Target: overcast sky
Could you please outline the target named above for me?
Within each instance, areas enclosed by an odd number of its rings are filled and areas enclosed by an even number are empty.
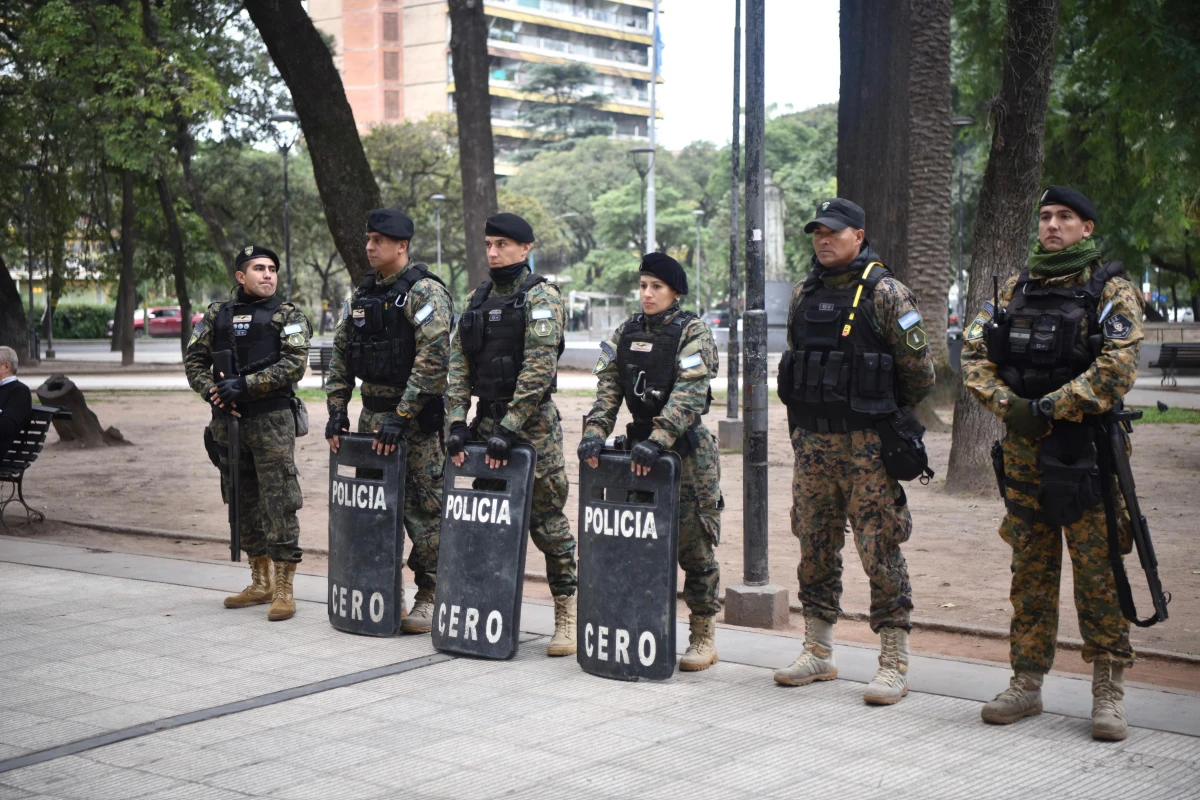
[[[662,72],[665,82],[659,88],[658,100],[664,116],[658,125],[659,144],[674,151],[697,139],[705,139],[721,144],[730,141],[732,130],[732,79],[734,0],[663,0],[660,21],[664,44]],[[798,110],[838,100],[839,70],[838,6],[837,0],[766,0],[766,102],[782,109],[789,105]]]

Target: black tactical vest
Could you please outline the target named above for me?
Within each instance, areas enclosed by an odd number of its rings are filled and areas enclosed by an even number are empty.
[[[662,411],[675,385],[679,342],[687,325],[696,315],[682,311],[657,332],[651,332],[643,313],[634,314],[626,324],[617,348],[617,363],[619,379],[627,406],[636,423],[648,424]],[[703,413],[708,413],[708,402]]]
[[[215,325],[213,351],[218,352],[232,349],[235,355],[234,362],[238,375],[247,375],[261,370],[278,361],[281,351],[281,329],[272,323],[272,318],[283,302],[277,295],[257,303],[243,303],[236,299],[223,303],[218,312]]]
[[[1105,284],[1112,278],[1123,273],[1122,262],[1111,262],[1096,269],[1085,284],[1072,287],[1046,287],[1026,269],[1021,272],[1006,310],[984,328],[988,360],[998,365],[998,376],[1019,396],[1026,399],[1036,399],[1056,390],[1078,377],[1094,362],[1102,348],[1098,306]]]
[[[872,262],[858,278],[841,287],[828,287],[816,276],[810,276],[802,289],[802,300],[789,324],[794,350],[785,352],[779,368],[778,394],[788,408],[790,429],[798,427],[817,432],[843,432],[866,429],[897,411],[898,382],[893,351],[878,333],[873,302],[874,289],[882,278],[892,275],[880,262]]]
[[[370,271],[350,301],[348,358],[354,374],[366,382],[401,388],[406,387],[414,365],[416,349],[415,329],[403,310],[413,286],[422,279],[431,279],[445,286],[439,277],[429,272],[425,265],[417,264],[410,267],[388,286],[379,285],[377,271]]]
[[[515,393],[519,373],[523,365],[526,326],[525,305],[529,290],[547,279],[540,275],[529,275],[511,295],[491,297],[492,281],[486,279],[472,295],[459,322],[460,342],[470,364],[472,376],[472,393],[484,401],[510,401]],[[558,354],[562,354],[566,343],[560,334]],[[549,392],[556,391],[556,374]]]

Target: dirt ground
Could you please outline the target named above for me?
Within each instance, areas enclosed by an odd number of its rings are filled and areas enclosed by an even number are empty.
[[[180,393],[94,393],[87,398],[103,426],[116,425],[132,445],[85,451],[57,441],[55,433],[26,481],[26,497],[52,520],[158,530],[196,536],[227,537],[217,472],[208,462],[199,436],[210,412],[192,395]],[[1003,506],[997,496],[951,496],[942,490],[949,453],[949,433],[927,435],[932,465],[939,475],[930,486],[907,485],[915,532],[904,548],[912,579],[916,619],[952,625],[1007,629],[1010,551],[997,534]],[[1133,466],[1158,557],[1163,585],[1174,594],[1169,622],[1133,632],[1134,646],[1200,655],[1200,543],[1192,526],[1200,505],[1194,495],[1200,470],[1200,425],[1154,424],[1135,429]],[[792,462],[783,406],[771,405],[769,465],[771,577],[795,603],[797,544],[788,527]],[[311,434],[298,442],[297,458],[306,505],[301,514],[301,546],[322,550],[327,546],[327,447],[321,436],[326,420],[322,404],[309,401]],[[47,524],[34,535],[77,541],[123,551],[163,552],[198,558],[227,559],[227,549],[215,544],[112,535]],[[722,455],[722,484],[727,503],[719,553],[724,584],[740,583],[742,547],[741,455]],[[914,641],[915,648],[964,657],[1006,661],[1005,642],[924,630]],[[570,482],[577,485],[578,465],[572,455],[591,399],[578,392],[558,395],[568,452]],[[868,584],[852,546],[847,550],[843,610],[863,614],[869,607]],[[1060,636],[1078,638],[1068,559],[1064,567]],[[873,641],[867,625],[850,621],[838,625],[839,639]],[[1183,676],[1162,681],[1200,690],[1200,669],[1183,666]],[[1140,610],[1149,606],[1135,559],[1128,560]],[[1056,668],[1083,670],[1077,651],[1062,653]],[[324,561],[316,552],[307,557],[302,571],[324,573]],[[545,573],[539,553],[530,547],[529,573]],[[573,527],[577,516],[577,491],[573,493],[566,510]],[[528,593],[545,592],[545,585],[530,581]],[[715,409],[709,423],[715,428],[720,411]]]

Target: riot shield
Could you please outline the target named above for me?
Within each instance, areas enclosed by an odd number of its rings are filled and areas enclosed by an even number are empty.
[[[508,659],[517,655],[525,560],[529,528],[536,455],[531,446],[520,444],[513,446],[507,466],[492,470],[485,463],[486,444],[468,443],[463,467],[455,467],[451,459],[446,462],[432,642],[438,651],[489,659]]]
[[[371,450],[373,435],[342,433],[338,452],[330,454],[329,481],[329,517],[328,614],[331,625],[338,630],[371,636],[392,636],[398,633],[401,621],[402,593],[403,535],[398,526],[403,514],[406,448],[402,442],[390,456],[380,456]],[[365,469],[370,474],[382,473],[382,478],[359,478]]]
[[[603,451],[597,467],[580,466],[578,624],[577,662],[587,673],[620,680],[667,679],[674,673],[675,661],[677,555],[681,462],[675,453],[664,453],[645,477],[633,475],[627,452]]]

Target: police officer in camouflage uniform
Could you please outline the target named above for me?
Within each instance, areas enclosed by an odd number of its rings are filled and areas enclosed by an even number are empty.
[[[560,415],[551,395],[556,389],[557,363],[564,347],[565,305],[557,286],[532,273],[527,260],[535,236],[529,224],[516,214],[502,213],[488,219],[485,230],[490,275],[473,294],[452,336],[447,398],[451,423],[446,445],[449,457],[460,467],[465,459],[464,445],[472,439],[487,442],[486,464],[494,468],[505,465],[514,443],[530,444],[536,452],[530,531],[533,542],[545,555],[548,580],[555,604],[555,632],[546,653],[553,657],[576,653],[576,586],[575,541],[563,511],[570,488],[565,470]],[[472,395],[478,398],[476,417],[469,426],[466,421]]]
[[[871,704],[894,704],[907,694],[908,642],[912,604],[910,580],[900,545],[909,539],[912,523],[904,489],[884,468],[879,426],[907,408],[916,407],[933,389],[935,372],[921,318],[912,292],[892,276],[865,238],[865,213],[855,203],[838,198],[823,202],[804,232],[813,234],[814,254],[810,276],[793,290],[788,319],[788,349],[780,365],[779,390],[787,410],[795,460],[791,525],[802,546],[798,575],[805,622],[805,645],[798,659],[773,675],[777,683],[796,686],[837,678],[832,630],[840,612],[842,557],[847,518],[871,586],[870,625],[882,637],[878,671],[863,696]]]
[[[1077,190],[1051,185],[1040,198],[1038,240],[1023,272],[1006,282],[998,297],[1002,315],[988,302],[967,331],[962,358],[962,380],[983,406],[1003,420],[1008,431],[1002,443],[1006,512],[999,534],[1012,548],[1010,659],[1014,674],[1009,687],[981,709],[984,721],[1003,725],[1042,712],[1041,685],[1054,660],[1057,629],[1063,534],[1073,565],[1075,599],[1086,662],[1093,663],[1092,733],[1096,739],[1121,740],[1128,734],[1123,701],[1123,673],[1134,661],[1128,622],[1122,614],[1110,563],[1106,523],[1097,478],[1088,474],[1097,461],[1088,419],[1114,409],[1134,383],[1143,337],[1141,298],[1116,261],[1105,265],[1092,238],[1096,216],[1092,203]],[[1123,550],[1129,552],[1128,512],[1121,501]]]
[[[211,422],[205,430],[205,447],[222,472],[222,496],[228,499],[229,483],[227,413],[239,417],[241,450],[239,500],[241,519],[241,545],[251,564],[251,583],[241,593],[224,599],[227,609],[269,603],[268,620],[286,620],[296,613],[292,587],[295,570],[302,557],[297,512],[303,504],[294,454],[297,427],[292,408],[293,385],[301,380],[306,370],[311,327],[303,313],[293,304],[277,297],[278,256],[267,248],[251,245],[238,252],[235,276],[239,284],[232,300],[212,304],[193,329],[184,362],[190,387],[213,405]],[[233,350],[236,375],[213,375],[213,353]]]
[[[415,575],[417,592],[413,608],[401,621],[402,633],[429,633],[432,628],[440,529],[444,452],[442,439],[449,333],[453,318],[452,298],[440,278],[408,256],[415,225],[407,215],[394,209],[378,209],[368,215],[366,252],[372,268],[355,292],[336,331],[326,387],[329,418],[325,435],[334,453],[339,447],[339,433],[349,430],[348,405],[357,379],[361,381],[362,408],[357,431],[375,434],[374,451],[389,456],[403,439],[406,445],[404,510],[401,521],[413,543],[407,564]]]
[[[627,429],[632,471],[645,476],[665,449],[681,457],[678,560],[685,573],[684,597],[690,612],[690,644],[680,661],[681,671],[702,671],[719,660],[715,644],[715,617],[719,610],[719,566],[714,553],[720,538],[720,514],[724,504],[720,488],[720,463],[716,440],[701,420],[711,404],[710,381],[718,372],[718,356],[711,330],[700,318],[681,309],[678,298],[689,293],[686,272],[676,260],[662,253],[651,253],[642,258],[639,281],[643,311],[620,325],[609,340],[601,343],[601,355],[594,371],[598,376],[597,398],[587,418],[578,456],[594,469],[606,438],[612,431],[623,400],[635,420]]]

